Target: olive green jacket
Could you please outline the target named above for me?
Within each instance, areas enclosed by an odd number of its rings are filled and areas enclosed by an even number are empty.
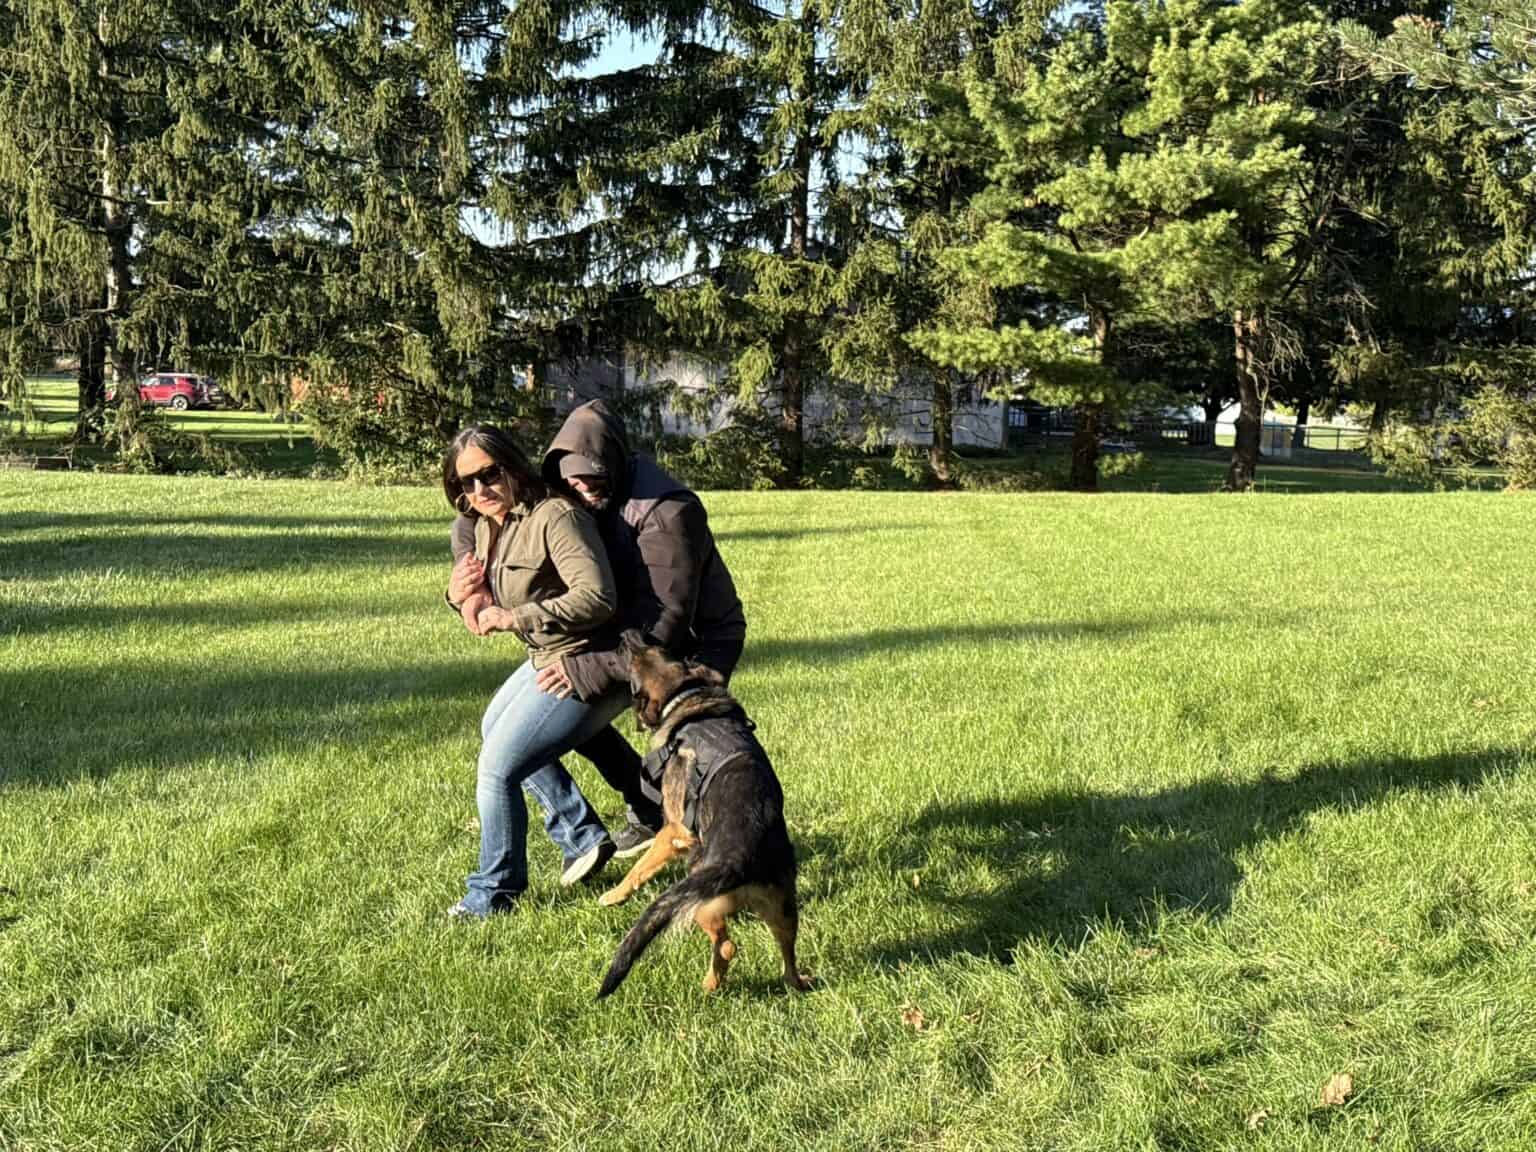
[[[497,604],[512,613],[515,634],[526,643],[535,668],[548,667],[562,656],[587,650],[593,634],[608,624],[616,609],[617,595],[613,576],[597,526],[589,514],[560,497],[550,497],[531,507],[519,504],[509,512],[499,532],[494,522],[482,516],[474,522],[474,552],[486,568],[487,582]]]

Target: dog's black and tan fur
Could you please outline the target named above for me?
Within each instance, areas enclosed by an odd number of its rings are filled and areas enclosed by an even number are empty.
[[[743,907],[752,910],[769,926],[782,953],[784,983],[800,991],[810,986],[796,965],[795,948],[798,925],[795,858],[783,816],[783,795],[779,782],[766,761],[753,758],[725,763],[698,802],[696,836],[684,825],[684,805],[694,757],[685,751],[669,760],[661,783],[665,824],[651,846],[620,884],[599,898],[605,906],[623,902],[678,854],[690,853],[689,875],[656,898],[622,941],[597,997],[606,997],[618,987],[645,948],[661,931],[690,917],[711,939],[711,954],[703,988],[711,993],[719,987],[737,948],[727,933],[727,919]],[[739,705],[724,688],[722,678],[710,668],[669,659],[660,649],[629,643],[631,683],[638,718],[652,732],[652,749],[663,748],[677,730],[691,720],[739,711]],[[692,689],[688,696],[668,709],[675,697]]]

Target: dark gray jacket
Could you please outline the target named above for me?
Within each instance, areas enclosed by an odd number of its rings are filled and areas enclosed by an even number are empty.
[[[543,458],[542,471],[547,483],[561,485],[559,459],[570,452],[601,462],[612,487],[612,501],[598,519],[619,586],[621,627],[639,629],[675,657],[695,659],[729,677],[741,654],[747,629],[743,609],[730,575],[714,541],[704,506],[691,490],[664,471],[649,457],[630,451],[622,422],[604,400],[594,400],[571,411]],[[615,681],[627,684],[628,676],[620,662],[594,653],[565,660],[566,671],[583,695]]]

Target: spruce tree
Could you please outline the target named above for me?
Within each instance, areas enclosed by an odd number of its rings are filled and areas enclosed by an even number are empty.
[[[845,189],[844,212],[850,250],[830,347],[832,373],[861,387],[872,433],[907,414],[917,388],[926,392],[930,434],[926,473],[930,483],[945,488],[957,483],[954,454],[957,397],[963,387],[982,392],[999,375],[986,371],[965,373],[926,354],[908,335],[934,325],[973,327],[988,325],[995,315],[994,299],[973,280],[954,276],[943,260],[946,251],[974,238],[977,219],[970,202],[986,185],[988,167],[996,160],[996,144],[970,114],[965,91],[966,76],[991,76],[994,40],[1011,15],[1012,5],[930,1],[894,8],[893,18],[850,29],[838,44],[844,72],[858,76],[863,99],[838,110],[833,117],[843,138],[856,146],[863,168]]]
[[[815,389],[828,387],[833,346],[849,300],[855,296],[849,264],[869,228],[869,217],[848,185],[840,148],[851,122],[841,114],[866,96],[865,77],[844,64],[844,38],[882,27],[888,10],[874,0],[788,0],[774,5],[708,4],[693,29],[669,42],[672,60],[703,62],[700,113],[731,105],[735,119],[717,119],[690,165],[710,190],[684,222],[694,270],[653,294],[658,312],[672,337],[695,349],[729,354],[731,367],[724,385],[744,409],[769,415],[781,463],[779,482],[793,487],[805,477],[805,411]]]
[[[135,438],[135,354],[143,338],[134,325],[137,316],[132,265],[136,226],[147,219],[152,206],[139,177],[156,152],[168,123],[164,93],[186,52],[175,28],[180,11],[157,4],[74,5],[40,0],[6,0],[0,21],[8,32],[2,47],[5,81],[0,90],[0,192],[10,224],[7,259],[30,270],[28,275],[6,277],[6,305],[15,334],[9,347],[18,352],[26,342],[58,344],[44,333],[73,333],[80,352],[80,436],[94,437],[100,417],[103,358],[111,384],[124,401],[120,445],[131,448]],[[14,354],[7,357],[7,372],[13,391],[19,389],[20,366]]]
[[[1421,194],[1411,210],[1394,218],[1419,254],[1425,280],[1452,301],[1433,356],[1407,357],[1406,377],[1419,381],[1431,400],[1408,417],[1449,415],[1456,440],[1506,466],[1512,487],[1536,485],[1536,388],[1531,383],[1535,339],[1536,287],[1530,274],[1536,251],[1536,7],[1528,0],[1475,0],[1469,5],[1448,5],[1398,15],[1388,35],[1381,21],[1350,20],[1339,29],[1350,55],[1405,95],[1404,134],[1412,154],[1403,167]],[[1389,460],[1403,442],[1423,461],[1432,457],[1411,434],[1381,442]]]

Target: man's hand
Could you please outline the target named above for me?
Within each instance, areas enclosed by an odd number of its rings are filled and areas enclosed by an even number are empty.
[[[476,635],[485,635],[495,632],[514,631],[516,622],[514,614],[506,609],[498,606],[486,606],[480,612],[478,618],[479,630]]]
[[[453,568],[448,589],[449,598],[455,603],[463,603],[478,589],[483,586],[485,578],[485,568],[471,551],[461,557]]]
[[[553,664],[536,672],[536,686],[542,692],[561,698],[570,697],[574,692],[574,688],[564,669],[563,661],[558,660]]]

